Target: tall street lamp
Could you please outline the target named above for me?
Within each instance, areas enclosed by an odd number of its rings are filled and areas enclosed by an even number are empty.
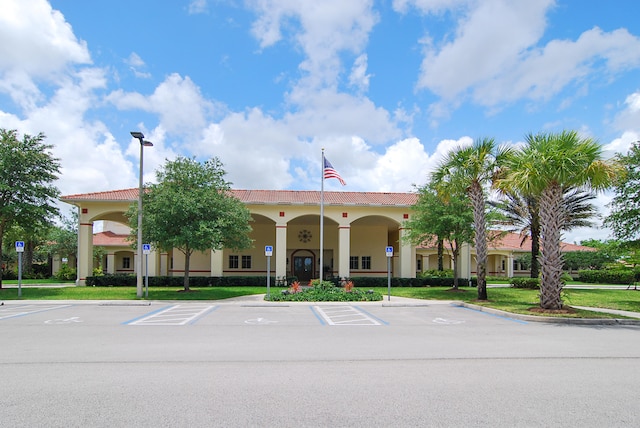
[[[142,206],[143,184],[143,148],[153,146],[152,142],[144,140],[144,136],[143,132],[133,131],[131,133],[132,137],[138,139],[140,143],[139,182],[138,207],[137,226],[138,226],[137,233],[137,250],[136,271],[137,279],[136,283],[137,291],[137,297],[141,298],[143,294],[143,285],[142,262],[143,257],[142,242]]]

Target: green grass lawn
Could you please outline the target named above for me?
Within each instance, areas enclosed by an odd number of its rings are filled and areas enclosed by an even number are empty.
[[[24,279],[20,282],[24,285],[37,284],[67,284],[71,285],[75,283],[75,280],[65,281],[61,281],[56,279],[49,278],[47,279]],[[6,285],[17,285],[19,280],[10,280],[2,279],[2,283]]]
[[[520,314],[537,315],[529,310],[539,305],[539,290],[518,289],[509,287],[488,289],[488,301],[477,301],[477,288],[463,287],[457,292],[450,291],[446,288],[435,287],[417,288],[391,288],[392,296],[422,299],[445,300],[457,300]],[[640,312],[640,291],[616,289],[564,289],[563,296],[565,304],[570,305],[631,311]],[[589,312],[577,310],[575,314],[558,316],[601,318],[619,318],[615,315]],[[387,288],[375,288],[380,292],[387,298]]]
[[[411,287],[407,288],[393,287],[391,291],[392,296],[431,300],[451,300],[462,301],[516,313],[536,315],[529,310],[539,304],[538,290],[517,289],[505,287],[488,289],[489,302],[476,302],[477,292],[476,288],[464,287],[458,292],[453,292],[443,287]],[[43,287],[22,287],[22,300],[137,300],[135,287]],[[617,289],[565,289],[563,293],[565,303],[569,305],[614,309],[640,312],[640,291]],[[149,287],[149,300],[217,300],[246,295],[266,294],[266,287],[248,287],[216,287],[194,288],[192,292],[186,293],[177,288],[157,287]],[[597,318],[614,318],[618,316],[577,310],[575,314],[561,316]],[[16,287],[0,289],[0,300],[19,300]],[[387,299],[387,287],[374,288]],[[282,288],[272,287],[271,293],[279,293]]]
[[[24,287],[22,291],[22,299],[27,300],[31,299],[38,300],[136,300],[136,287],[65,287],[61,288],[47,287],[30,288]],[[149,287],[149,300],[217,300],[246,295],[266,293],[266,287],[248,287],[217,287],[195,288],[190,292],[184,292],[177,288],[157,287]],[[18,300],[18,288],[5,288],[0,290],[0,300]]]

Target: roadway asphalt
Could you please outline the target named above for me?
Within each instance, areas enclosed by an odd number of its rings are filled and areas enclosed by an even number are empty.
[[[51,427],[366,427],[609,427],[640,426],[640,414],[637,410],[637,386],[640,382],[639,325],[576,325],[533,322],[453,304],[391,297],[390,301],[366,303],[272,303],[263,301],[259,295],[214,302],[111,302],[9,301],[0,307],[0,386],[1,426],[22,427],[44,426]]]

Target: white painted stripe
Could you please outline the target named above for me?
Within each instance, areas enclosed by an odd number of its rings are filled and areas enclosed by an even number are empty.
[[[357,309],[349,306],[329,307],[313,306],[316,310],[329,325],[381,325],[381,323]]]
[[[176,305],[159,312],[151,314],[138,320],[129,324],[130,325],[184,325],[196,319],[216,306],[210,305],[205,306],[201,305]]]

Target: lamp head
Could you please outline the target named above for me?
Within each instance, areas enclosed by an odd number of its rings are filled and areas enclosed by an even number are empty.
[[[144,138],[144,134],[141,132],[137,131],[133,131],[129,133],[133,136],[133,137],[142,141]]]
[[[141,144],[146,147],[154,146],[153,145],[153,143],[149,141],[145,140],[141,140]]]

